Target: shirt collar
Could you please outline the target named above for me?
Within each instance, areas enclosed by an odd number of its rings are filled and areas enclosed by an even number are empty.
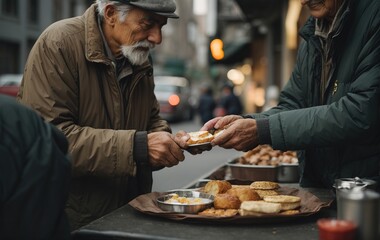
[[[336,14],[331,25],[328,24],[326,20],[322,19],[316,19],[315,35],[323,38],[326,39],[338,29],[340,24],[341,24],[343,14],[346,10],[348,7],[348,0],[344,0],[341,5]]]

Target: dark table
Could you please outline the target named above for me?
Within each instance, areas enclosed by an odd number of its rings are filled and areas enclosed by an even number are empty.
[[[267,240],[278,239],[294,240],[309,239],[318,239],[318,230],[316,222],[319,218],[330,217],[336,217],[336,208],[333,206],[328,208],[324,208],[316,214],[311,216],[293,219],[290,221],[278,223],[261,223],[237,225],[225,224],[209,224],[189,223],[181,221],[175,221],[143,214],[134,209],[130,205],[125,205],[117,210],[73,232],[72,236],[74,240],[79,239],[174,239],[208,239],[212,240],[219,239],[231,239],[235,240],[246,239],[263,239]],[[330,190],[322,189],[303,189],[312,193],[318,197],[323,201],[329,201],[333,199],[334,195]],[[298,187],[298,184],[282,184],[291,187]]]

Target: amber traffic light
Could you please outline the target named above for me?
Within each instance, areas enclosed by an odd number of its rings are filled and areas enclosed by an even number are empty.
[[[220,39],[213,39],[210,43],[210,49],[212,57],[216,60],[220,60],[224,58],[223,41]]]

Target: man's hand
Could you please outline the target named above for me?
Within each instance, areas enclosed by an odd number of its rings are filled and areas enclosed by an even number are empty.
[[[154,132],[148,134],[148,154],[150,163],[153,168],[158,167],[171,167],[176,165],[180,162],[184,160],[185,157],[183,151],[174,139],[174,136],[167,132]]]
[[[205,130],[218,129],[222,129],[226,128],[229,124],[239,119],[243,119],[241,116],[237,115],[229,115],[227,116],[221,117],[217,117],[208,121],[204,125],[200,130]]]
[[[233,148],[239,151],[246,151],[250,150],[254,148],[258,145],[258,137],[256,121],[257,120],[253,119],[233,118],[236,120],[231,121],[232,118],[224,117],[214,124],[215,128],[217,128],[220,126],[225,127],[225,130],[217,137],[211,142],[213,145],[217,145],[224,148],[229,149]]]

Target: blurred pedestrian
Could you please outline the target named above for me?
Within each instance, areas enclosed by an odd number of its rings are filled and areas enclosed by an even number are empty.
[[[300,185],[304,187],[317,187],[332,188],[335,179],[358,177],[376,180],[380,186],[380,37],[380,0],[301,0],[301,4],[310,10],[311,16],[299,32],[303,40],[299,48],[296,65],[290,79],[280,94],[278,105],[267,111],[257,114],[251,114],[244,117],[235,115],[212,119],[201,130],[228,127],[212,144],[244,151],[252,149],[259,144],[271,144],[275,150],[300,150],[298,154],[301,176]]]
[[[238,115],[242,114],[243,110],[243,107],[241,102],[238,96],[235,95],[234,91],[234,87],[232,84],[226,83],[222,88],[222,95],[219,102],[219,106],[223,108],[225,111],[225,115],[229,115],[233,114]]]
[[[216,106],[216,103],[213,95],[213,91],[211,87],[207,85],[200,87],[201,92],[200,99],[199,97],[198,113],[199,113],[202,125],[214,117],[213,113]]]
[[[70,239],[70,227],[64,210],[68,195],[71,165],[67,152],[68,144],[63,134],[51,124],[44,122],[42,118],[32,110],[16,102],[14,98],[8,97],[0,94],[0,222],[0,239]]]
[[[176,5],[174,0],[119,0],[115,1],[97,0],[82,16],[61,20],[48,27],[41,35],[31,50],[26,65],[23,80],[18,97],[21,102],[33,108],[48,121],[56,125],[65,135],[69,142],[69,150],[73,159],[72,181],[68,203],[66,209],[73,230],[78,228],[124,205],[137,196],[151,191],[152,183],[152,171],[173,166],[184,160],[184,155],[171,132],[170,125],[159,116],[159,105],[154,93],[153,69],[149,56],[151,50],[162,41],[162,28],[170,18],[179,18],[175,13]]]

